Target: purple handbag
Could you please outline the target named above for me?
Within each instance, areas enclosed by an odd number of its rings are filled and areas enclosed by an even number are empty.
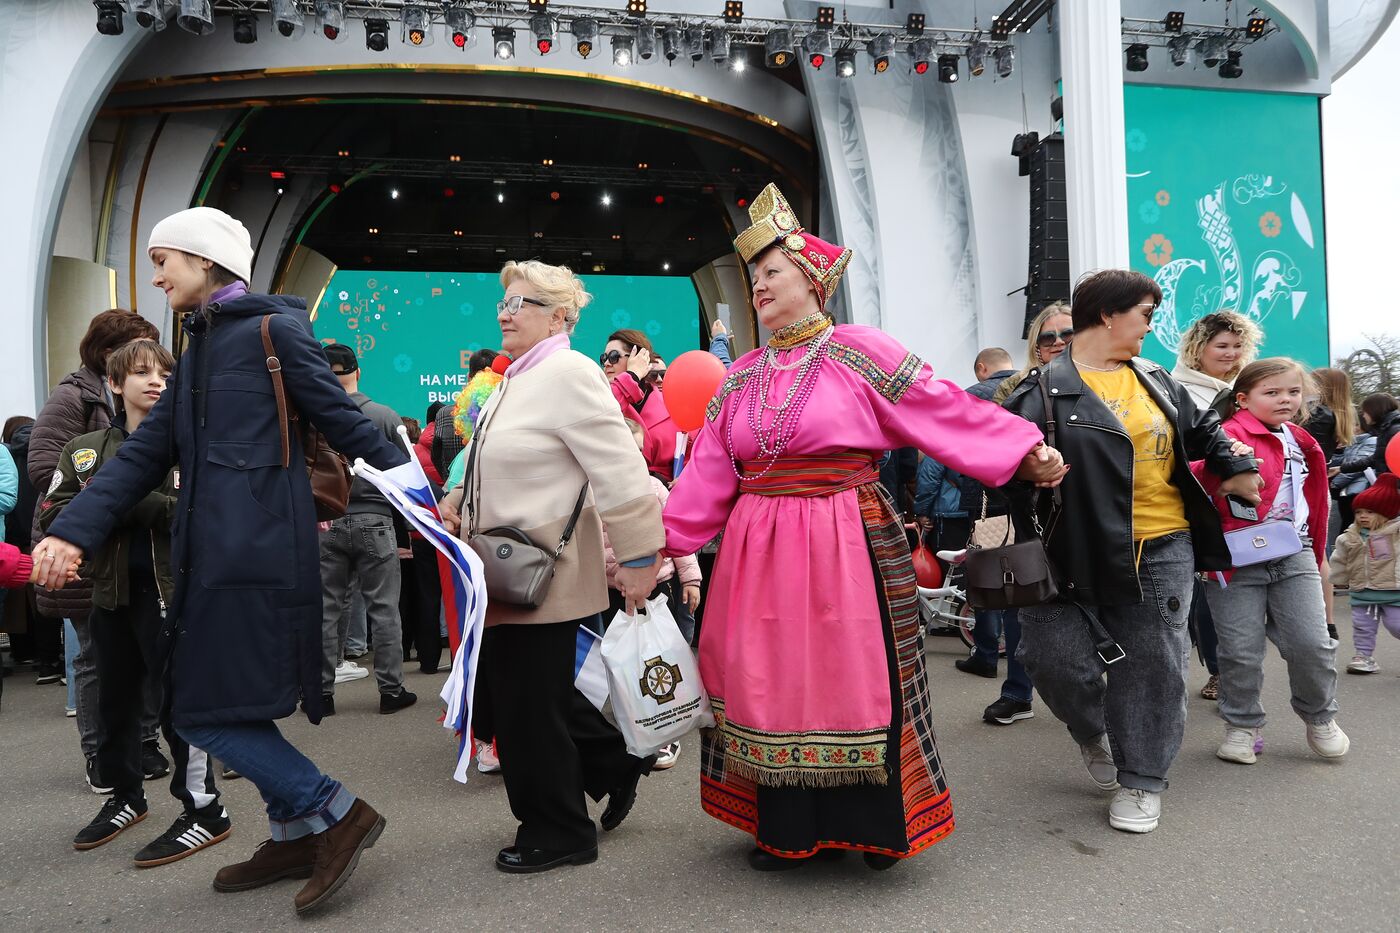
[[[1269,520],[1227,532],[1224,536],[1232,558],[1232,565],[1237,568],[1267,562],[1296,554],[1303,550],[1303,543],[1292,521],[1278,520]]]

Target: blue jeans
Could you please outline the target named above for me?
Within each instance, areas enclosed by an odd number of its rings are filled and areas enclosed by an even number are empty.
[[[1016,656],[1021,637],[1021,626],[1017,609],[1002,610],[977,610],[975,614],[976,624],[973,629],[974,655],[994,667],[998,664],[1000,647],[999,640],[1004,631],[1007,663],[1007,676],[1002,686],[1001,696],[1021,702],[1030,702],[1032,698],[1032,685],[1031,680],[1023,665]]]
[[[75,628],[70,620],[64,618],[63,622],[64,634],[64,650],[65,678],[67,682],[67,689],[66,708],[70,710],[77,710],[77,680],[75,674],[75,663],[79,653],[78,638]]]
[[[356,800],[341,784],[325,775],[304,755],[282,736],[275,723],[268,721],[177,727],[178,734],[192,746],[202,749],[251,781],[257,788],[267,805],[271,837],[275,841],[289,841],[326,830],[341,820]]]

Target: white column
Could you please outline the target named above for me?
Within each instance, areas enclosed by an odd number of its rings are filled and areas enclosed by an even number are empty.
[[[1056,8],[1064,99],[1071,282],[1087,271],[1106,268],[1127,268],[1131,262],[1127,210],[1123,61],[1121,41],[1121,0],[1096,0],[1058,4]]]

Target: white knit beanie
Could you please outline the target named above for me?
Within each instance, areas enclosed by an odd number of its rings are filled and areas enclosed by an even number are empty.
[[[246,284],[250,284],[253,252],[248,231],[240,222],[223,211],[209,207],[194,207],[169,216],[157,223],[151,233],[148,245],[148,253],[157,248],[175,249],[212,261],[226,269]]]

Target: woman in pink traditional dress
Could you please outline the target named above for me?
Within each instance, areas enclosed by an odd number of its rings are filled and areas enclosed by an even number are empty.
[[[911,559],[901,521],[878,483],[877,460],[883,450],[916,445],[951,468],[998,487],[1015,477],[1049,486],[1059,481],[1065,466],[1034,426],[942,380],[890,336],[870,327],[833,324],[823,311],[852,254],[805,232],[777,187],[769,184],[749,210],[754,225],[736,240],[737,250],[752,266],[753,302],[760,321],[775,334],[767,346],[739,358],[718,391],[692,453],[664,511],[668,555],[692,554],[723,529],[700,646],[700,670],[719,724],[702,738],[701,791],[704,811],[756,837],[749,864],[762,871],[797,867],[820,850],[859,850],[872,868],[883,869],[932,845],[953,830],[952,810],[935,740],[918,621]]]

